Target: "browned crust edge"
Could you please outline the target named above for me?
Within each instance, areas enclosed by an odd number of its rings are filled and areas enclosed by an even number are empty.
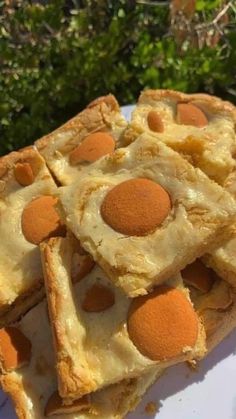
[[[25,293],[19,296],[9,307],[5,313],[0,316],[0,327],[3,327],[18,320],[30,309],[39,303],[43,299],[45,292],[42,279],[31,285],[33,286]]]
[[[58,321],[58,315],[63,305],[63,296],[57,287],[57,285],[53,270],[53,254],[54,248],[62,242],[64,238],[56,237],[58,238],[53,238],[46,242],[40,245],[45,282],[45,286],[48,304],[50,321],[53,337],[53,341],[56,357],[56,363],[58,379],[58,386],[60,395],[63,399],[67,399],[69,404],[71,401],[91,392],[95,389],[93,381],[88,378],[82,370],[78,377],[78,367],[77,369],[77,373],[75,373],[73,364],[69,354],[66,354],[64,344],[65,337]]]
[[[218,275],[235,288],[236,288],[236,272],[233,266],[229,266],[229,265],[226,260],[225,262],[223,259],[219,258],[213,254],[208,253],[204,255],[203,254],[202,259],[205,264],[206,265],[214,270]]]
[[[236,109],[234,105],[228,101],[224,101],[218,97],[200,93],[189,94],[177,91],[160,89],[160,90],[151,89],[147,89],[142,92],[141,93],[138,100],[138,104],[143,104],[151,100],[158,101],[162,99],[169,99],[176,102],[179,101],[186,103],[190,101],[201,104],[207,107],[209,111],[214,113],[221,112],[228,113],[234,120],[236,123]]]
[[[234,295],[233,302],[232,306],[230,310],[224,313],[224,320],[223,322],[212,335],[207,338],[207,354],[208,354],[222,341],[226,338],[226,336],[230,334],[236,326],[236,290],[234,290]]]
[[[153,287],[158,285],[162,283],[167,280],[177,272],[181,271],[186,265],[193,262],[196,258],[200,257],[213,248],[217,247],[219,245],[227,239],[231,231],[225,227],[227,226],[218,223],[217,227],[209,235],[207,240],[205,239],[204,243],[200,244],[196,250],[196,248],[190,252],[182,258],[175,259],[170,267],[156,277],[149,286],[145,285],[145,288],[141,286],[137,289],[132,287],[129,280],[130,276],[139,279],[144,277],[144,273],[143,275],[138,274],[126,272],[121,272],[117,267],[111,266],[94,248],[93,251],[93,257],[100,265],[111,279],[116,286],[121,287],[126,294],[131,298],[135,298],[139,295],[145,294],[150,291]],[[81,242],[83,245],[83,240],[81,237]],[[91,241],[91,246],[93,247],[93,242]],[[146,278],[146,283],[148,282],[148,278]]]
[[[15,410],[17,415],[19,419],[30,419],[31,416],[28,411],[26,401],[24,397],[25,393],[25,391],[22,383],[20,379],[16,377],[13,376],[14,373],[10,374],[8,374],[4,376],[0,376],[0,385],[3,391],[9,395],[14,405]]]
[[[115,417],[121,419],[129,412],[134,410],[148,389],[164,372],[164,370],[154,369],[153,370],[137,378],[125,380],[101,390],[106,398],[114,399]],[[12,400],[17,415],[19,419],[31,419],[25,398],[25,390],[22,381],[12,373],[5,376],[0,377],[0,385],[3,391],[9,395]],[[86,412],[82,412],[83,417],[91,416],[91,415],[94,410],[94,417],[98,415],[102,405],[99,406],[99,411],[97,411],[97,406],[92,403],[93,394],[91,394],[91,404]]]

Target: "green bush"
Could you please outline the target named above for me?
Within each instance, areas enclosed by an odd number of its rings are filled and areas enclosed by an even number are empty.
[[[232,101],[236,101],[236,83],[235,79],[236,57],[236,45],[235,18],[232,11],[224,34],[215,46],[205,44],[201,49],[187,41],[180,46],[171,32],[168,2],[141,2],[120,0],[86,1],[71,1],[55,0],[42,4],[19,1],[0,2],[0,129],[0,154],[26,145],[48,132],[82,109],[88,102],[98,96],[111,92],[116,95],[121,104],[131,103],[136,100],[141,89],[145,87],[178,89],[184,91],[204,91],[217,94]],[[197,0],[198,18],[211,19],[215,9],[222,2]]]

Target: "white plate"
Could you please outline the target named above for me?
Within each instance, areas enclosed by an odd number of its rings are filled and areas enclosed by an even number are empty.
[[[145,407],[148,402],[156,402],[159,406],[159,412],[147,418],[166,419],[236,419],[236,330],[223,342],[204,360],[200,364],[197,372],[191,371],[187,366],[183,364],[170,368],[164,376],[151,388],[138,408],[134,413],[128,415],[127,419],[145,419]],[[10,400],[1,392],[0,393],[0,419],[16,419]],[[126,117],[129,117],[132,107],[128,106],[122,108]]]

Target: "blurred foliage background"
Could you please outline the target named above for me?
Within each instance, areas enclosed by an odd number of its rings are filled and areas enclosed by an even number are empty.
[[[116,95],[121,104],[133,103],[137,100],[140,90],[146,87],[159,88],[171,88],[189,92],[205,91],[236,102],[236,1],[199,0],[149,1],[102,0],[72,1],[59,0],[38,2],[5,0],[0,2],[0,155],[30,143],[59,125],[82,109],[88,102],[98,96],[111,92]]]

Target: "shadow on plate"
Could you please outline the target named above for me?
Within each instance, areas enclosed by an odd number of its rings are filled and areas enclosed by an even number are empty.
[[[180,364],[176,366],[170,367],[167,371],[150,390],[145,397],[138,408],[138,411],[128,415],[127,419],[137,419],[144,416],[146,404],[151,401],[156,401],[159,406],[157,412],[161,411],[161,407],[165,400],[195,383],[200,383],[205,379],[209,371],[215,367],[223,360],[230,356],[236,354],[236,329],[204,359],[199,364],[196,370],[193,370],[185,364]],[[148,415],[149,419],[157,417],[155,413],[152,415]],[[232,418],[236,418],[236,412]],[[236,401],[235,403],[235,410],[236,408]]]

